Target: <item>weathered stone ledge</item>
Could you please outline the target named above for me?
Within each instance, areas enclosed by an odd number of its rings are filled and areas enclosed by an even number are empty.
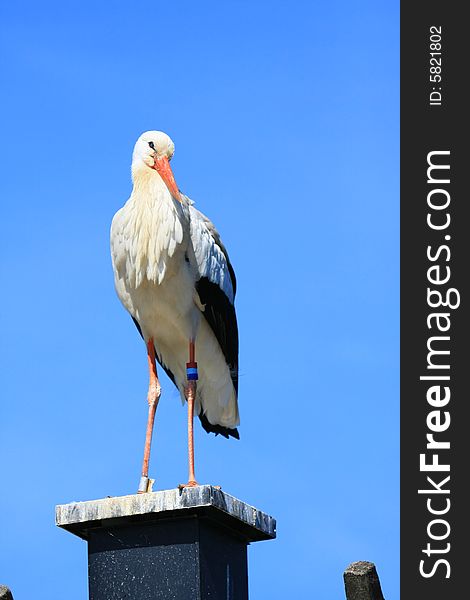
[[[197,514],[221,522],[229,527],[233,527],[250,542],[276,538],[276,522],[274,518],[211,485],[201,485],[193,488],[175,489],[139,494],[58,505],[56,509],[56,525],[87,540],[90,531],[108,524],[123,526],[142,521],[154,521],[184,514]]]

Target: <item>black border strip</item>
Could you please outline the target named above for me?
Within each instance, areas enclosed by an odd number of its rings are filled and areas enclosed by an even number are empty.
[[[468,417],[469,393],[466,379],[470,376],[468,289],[470,253],[470,224],[466,218],[469,193],[465,188],[469,166],[467,101],[464,90],[467,85],[468,27],[463,15],[464,3],[428,1],[401,3],[401,455],[401,600],[439,600],[464,597],[468,592],[465,564],[469,526],[465,511],[470,502],[466,487],[470,465],[470,421]],[[460,303],[459,307],[433,306],[440,303],[438,292],[453,305]],[[427,448],[428,435],[443,446]],[[448,170],[436,167],[428,172],[429,163],[451,166]],[[438,464],[436,471],[427,470],[434,459]],[[419,379],[438,376],[450,379]],[[420,454],[425,457],[420,469]],[[444,208],[432,208],[440,203]],[[436,350],[450,353],[437,354]]]

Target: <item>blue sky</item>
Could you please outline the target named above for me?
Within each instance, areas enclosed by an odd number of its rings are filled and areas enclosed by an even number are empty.
[[[170,2],[4,2],[0,14],[3,93],[1,99],[3,142],[0,148],[2,216],[1,256],[1,406],[0,583],[11,585],[16,600],[79,600],[87,597],[86,544],[54,526],[55,504],[134,492],[137,486],[145,432],[147,371],[145,348],[114,292],[109,251],[109,227],[113,215],[130,194],[130,160],[134,142],[145,129],[162,129],[175,140],[174,174],[179,185],[215,223],[228,249],[238,277],[237,309],[240,332],[240,442],[209,436],[196,424],[196,472],[201,483],[212,483],[278,518],[278,539],[249,547],[251,599],[308,597],[335,600],[343,597],[342,571],[352,560],[375,561],[387,599],[398,598],[399,486],[398,306],[399,128],[399,2]],[[164,389],[157,415],[151,470],[159,490],[174,487],[186,477],[186,415],[170,382],[162,375]]]

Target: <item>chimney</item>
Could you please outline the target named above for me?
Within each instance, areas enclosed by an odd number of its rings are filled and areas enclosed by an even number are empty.
[[[276,538],[276,521],[268,515],[215,487],[208,485],[201,485],[193,488],[176,489],[58,505],[56,509],[56,525],[87,541],[88,550],[89,600],[248,600],[248,584],[247,545],[254,542]]]

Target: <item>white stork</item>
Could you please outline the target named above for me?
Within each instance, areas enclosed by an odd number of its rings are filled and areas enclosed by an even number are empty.
[[[142,134],[135,144],[132,161],[133,190],[128,201],[114,216],[111,228],[111,250],[116,290],[120,300],[131,316],[146,345],[149,370],[148,404],[149,408],[142,473],[138,492],[150,491],[148,469],[155,412],[161,393],[156,366],[157,359],[188,404],[188,438],[189,478],[186,486],[197,486],[194,469],[193,414],[198,414],[205,431],[238,438],[239,413],[237,401],[238,385],[238,333],[234,302],[236,279],[225,248],[213,223],[193,206],[193,202],[179,191],[169,163],[174,153],[174,144],[167,134],[159,131],[149,131]]]

